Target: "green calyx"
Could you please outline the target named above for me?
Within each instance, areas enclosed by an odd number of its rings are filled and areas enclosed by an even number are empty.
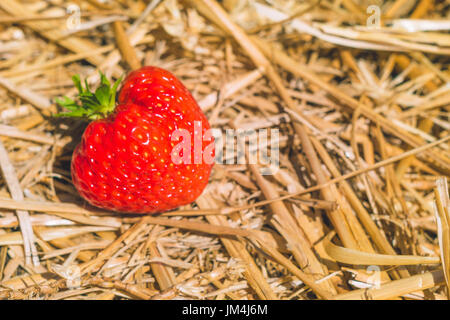
[[[57,103],[68,110],[68,112],[59,113],[54,116],[59,117],[69,117],[84,118],[94,120],[104,118],[109,114],[115,110],[116,93],[117,89],[122,79],[122,77],[117,80],[112,86],[108,80],[102,72],[100,72],[100,79],[101,77],[100,86],[92,93],[86,80],[85,81],[85,87],[82,86],[82,83],[79,75],[74,75],[72,79],[79,92],[77,97],[80,102],[77,102],[65,96],[61,99],[56,99]]]

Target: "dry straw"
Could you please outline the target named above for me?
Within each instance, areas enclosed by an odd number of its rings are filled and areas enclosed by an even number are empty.
[[[0,194],[0,298],[9,299],[360,299],[448,299],[450,258],[448,178],[450,172],[449,71],[450,40],[448,19],[449,1],[384,1],[375,17],[377,2],[312,0],[308,1],[187,0],[113,1],[82,0],[69,10],[65,1],[37,1],[1,0],[0,7],[0,167],[2,175]],[[142,65],[157,65],[173,72],[188,86],[215,129],[279,129],[280,164],[274,175],[261,175],[264,164],[216,164],[206,191],[194,204],[155,216],[121,215],[93,208],[81,199],[70,182],[70,155],[79,140],[86,123],[51,119],[58,110],[53,98],[76,93],[69,78],[77,72],[93,86],[99,83],[98,69],[115,79]]]

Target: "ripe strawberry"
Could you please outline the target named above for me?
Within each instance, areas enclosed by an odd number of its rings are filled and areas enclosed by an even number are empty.
[[[168,71],[155,67],[144,67],[130,73],[124,81],[116,107],[115,96],[119,80],[111,87],[107,79],[101,73],[101,84],[94,94],[87,87],[83,88],[79,77],[75,76],[73,80],[79,91],[80,106],[74,101],[66,97],[58,103],[70,110],[62,116],[86,117],[95,120],[88,125],[83,135],[81,143],[75,148],[71,162],[72,180],[77,190],[90,203],[98,207],[111,210],[132,213],[153,213],[166,211],[192,202],[200,195],[207,184],[213,164],[214,151],[213,138],[206,137],[210,126],[205,116],[189,92],[179,80]],[[190,137],[177,138],[175,129],[184,133],[189,133]],[[211,141],[206,143],[193,138],[195,136]],[[185,161],[179,164],[181,156]]]

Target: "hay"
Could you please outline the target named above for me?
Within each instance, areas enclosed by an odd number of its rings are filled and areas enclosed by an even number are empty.
[[[448,299],[449,275],[449,199],[446,179],[450,174],[449,114],[450,44],[449,23],[450,5],[447,0],[346,1],[242,0],[196,0],[76,1],[70,6],[63,0],[1,0],[0,9],[0,166],[2,173],[0,196],[0,297],[7,299],[440,299]],[[55,97],[76,94],[70,77],[77,72],[94,86],[99,82],[98,70],[115,79],[142,65],[158,65],[176,74],[194,95],[215,129],[269,129],[270,138],[278,128],[279,138],[264,142],[270,147],[280,146],[279,169],[272,175],[261,174],[266,165],[249,161],[253,150],[246,150],[244,163],[237,163],[234,154],[215,166],[207,189],[195,203],[157,216],[118,215],[91,207],[79,197],[70,180],[70,158],[86,124],[78,121],[51,118],[59,109],[54,102]]]

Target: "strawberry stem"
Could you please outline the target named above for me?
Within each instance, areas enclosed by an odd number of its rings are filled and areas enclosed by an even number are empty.
[[[71,78],[78,90],[77,101],[72,100],[66,96],[56,99],[56,102],[61,106],[67,109],[69,111],[56,114],[55,117],[70,117],[85,118],[93,120],[106,117],[109,114],[114,111],[115,107],[117,89],[122,79],[122,77],[117,80],[112,86],[108,80],[102,72],[100,72],[100,85],[93,93],[90,89],[86,79],[84,88],[79,75],[75,75]]]

